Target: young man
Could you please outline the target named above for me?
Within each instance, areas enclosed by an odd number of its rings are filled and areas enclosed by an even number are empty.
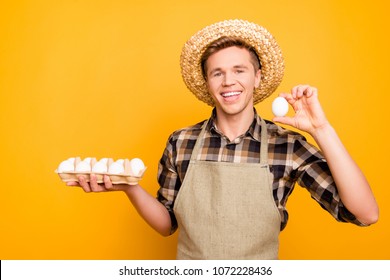
[[[139,186],[112,185],[107,175],[104,186],[97,184],[93,175],[89,184],[81,176],[78,183],[87,192],[94,191],[123,190],[145,221],[162,235],[170,235],[179,227],[177,259],[278,259],[278,234],[287,225],[288,215],[285,206],[296,182],[310,192],[312,197],[338,221],[351,222],[361,226],[375,223],[378,218],[378,207],[369,185],[361,171],[349,155],[332,127],[327,120],[318,100],[317,89],[307,85],[294,86],[290,93],[281,94],[295,110],[294,117],[276,117],[273,121],[293,126],[312,135],[321,150],[308,143],[302,136],[263,119],[257,114],[254,105],[273,93],[283,78],[284,64],[280,49],[272,35],[263,27],[241,20],[228,20],[211,25],[198,32],[185,44],[181,56],[182,75],[185,83],[198,99],[214,107],[210,119],[175,132],[170,136],[159,166],[159,188],[157,200]]]

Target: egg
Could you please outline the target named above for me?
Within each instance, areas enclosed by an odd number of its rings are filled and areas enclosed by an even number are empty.
[[[69,159],[61,162],[58,167],[57,170],[58,174],[59,173],[73,172],[75,168],[74,165],[74,157],[73,160]]]
[[[92,158],[93,157],[86,157],[83,161],[89,164],[91,164]]]
[[[273,114],[277,117],[281,117],[285,116],[288,112],[289,108],[289,105],[286,99],[282,97],[277,97],[272,103],[272,110]]]
[[[130,162],[130,175],[133,176],[137,177],[141,175],[141,173],[145,168],[145,166],[142,160],[138,158],[133,158]]]
[[[109,166],[108,171],[109,174],[119,174],[124,173],[124,165],[119,162],[115,161],[117,162],[114,162]]]
[[[90,172],[91,170],[91,166],[89,162],[87,161],[89,160],[85,161],[84,160],[80,162],[76,165],[75,171],[80,172]]]
[[[97,173],[106,173],[108,171],[107,162],[101,161],[98,162],[92,167],[92,172]]]
[[[106,165],[108,164],[108,160],[110,159],[107,158],[102,158],[98,161]]]

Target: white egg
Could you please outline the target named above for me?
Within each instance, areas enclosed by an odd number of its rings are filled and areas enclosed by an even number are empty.
[[[91,167],[90,163],[89,163],[86,161],[83,161],[79,162],[76,166],[75,171],[80,172],[89,172],[91,171]]]
[[[116,160],[116,162],[123,165],[124,163],[124,159],[120,159]]]
[[[92,172],[97,173],[106,173],[108,171],[107,164],[107,163],[102,162],[104,161],[100,161],[96,163],[92,168]]]
[[[108,158],[102,158],[98,161],[100,162],[107,165],[108,161]]]
[[[138,158],[133,158],[130,162],[130,175],[132,176],[136,176],[136,177],[141,175],[141,171],[145,169],[145,166],[142,160]]]
[[[109,166],[108,173],[111,174],[119,174],[124,173],[124,165],[118,162],[114,162]]]
[[[287,114],[289,109],[289,105],[286,99],[282,97],[276,97],[272,104],[272,111],[274,115],[278,117],[282,117],[286,115]]]
[[[73,161],[68,159],[69,160],[62,161],[59,165],[57,169],[57,172],[60,173],[73,172],[74,170],[74,159]]]

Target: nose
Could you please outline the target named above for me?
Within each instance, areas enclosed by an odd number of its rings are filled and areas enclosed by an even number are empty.
[[[233,76],[232,78],[232,74],[227,72],[226,74],[225,72],[225,74],[222,81],[222,85],[225,86],[229,86],[234,85],[235,82]]]

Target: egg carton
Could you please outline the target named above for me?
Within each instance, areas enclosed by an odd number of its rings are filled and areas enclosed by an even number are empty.
[[[108,175],[113,184],[121,184],[136,185],[142,178],[146,168],[142,160],[137,158],[130,159],[119,159],[115,161],[111,158],[103,158],[99,160],[89,157],[82,160],[80,157],[73,157],[61,162],[55,171],[64,182],[77,182],[79,176],[83,176],[89,183],[91,174],[95,174],[97,178],[97,183],[103,183],[103,176]]]

